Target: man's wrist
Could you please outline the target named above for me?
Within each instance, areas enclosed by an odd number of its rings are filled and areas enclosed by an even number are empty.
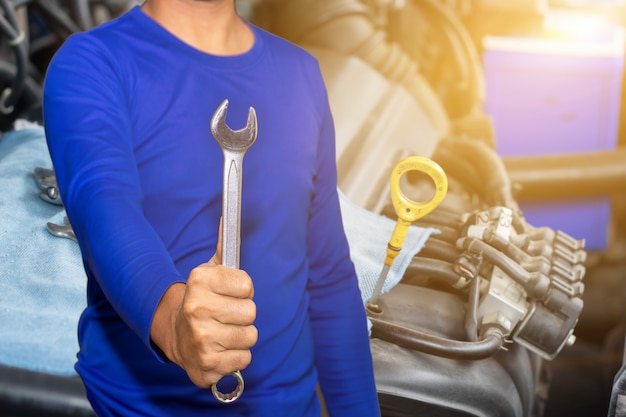
[[[185,284],[179,282],[171,285],[163,295],[156,308],[153,318],[150,331],[150,337],[153,344],[171,361],[176,362],[175,358],[176,354],[176,318],[182,305],[185,293]]]

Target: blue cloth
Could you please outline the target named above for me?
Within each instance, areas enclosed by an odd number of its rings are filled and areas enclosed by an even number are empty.
[[[392,235],[396,222],[384,216],[374,213],[356,205],[340,192],[340,199],[345,231],[350,247],[351,258],[354,262],[362,295],[364,302],[370,299],[378,280],[385,260],[387,244]],[[390,268],[380,294],[384,294],[400,282],[411,260],[423,247],[430,236],[440,232],[434,228],[425,228],[414,226],[410,226],[401,249]]]
[[[75,375],[74,366],[78,349],[76,326],[80,315],[86,304],[85,290],[86,280],[78,247],[74,241],[52,236],[46,229],[47,221],[63,225],[64,209],[41,200],[33,173],[35,167],[52,168],[42,127],[7,132],[0,140],[0,266],[0,364],[61,375]]]
[[[315,385],[319,382],[331,415],[364,417],[378,414],[366,319],[356,275],[343,229],[336,184],[334,129],[322,76],[314,58],[300,48],[253,26],[254,48],[239,56],[206,55],[175,38],[136,7],[120,18],[85,33],[74,34],[58,52],[49,66],[44,89],[44,117],[48,143],[66,210],[78,238],[87,267],[89,304],[79,323],[80,352],[77,366],[95,410],[102,415],[198,416],[215,415],[319,416]],[[215,402],[209,391],[193,386],[182,369],[162,359],[149,340],[151,317],[163,293],[173,282],[184,282],[192,269],[213,256],[221,210],[223,155],[208,126],[213,113],[224,98],[230,101],[227,122],[236,129],[245,124],[249,106],[255,107],[259,123],[258,139],[245,155],[243,171],[241,266],[254,280],[259,341],[252,349],[252,364],[242,371],[247,384],[244,397],[226,407]]]

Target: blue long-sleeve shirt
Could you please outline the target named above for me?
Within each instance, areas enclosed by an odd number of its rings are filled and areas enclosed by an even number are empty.
[[[334,129],[326,92],[316,60],[302,49],[254,26],[255,45],[245,54],[225,57],[206,54],[182,42],[135,7],[123,16],[88,32],[72,35],[56,54],[48,69],[44,90],[44,126],[63,201],[81,248],[88,279],[88,305],[78,325],[80,349],[76,366],[95,410],[102,415],[191,416],[249,415],[260,416],[319,416],[314,387],[319,380],[331,416],[378,416],[376,397],[365,315],[341,220],[336,185]],[[223,154],[210,132],[210,118],[223,99],[229,99],[227,122],[234,130],[245,126],[249,107],[254,106],[258,119],[258,138],[244,157],[240,264],[254,280],[259,340],[252,350],[252,364],[242,372],[247,386],[242,397],[230,405],[217,404],[210,391],[194,386],[180,367],[163,359],[150,339],[150,323],[161,296],[172,283],[185,281],[192,268],[207,261],[215,251],[221,209]]]

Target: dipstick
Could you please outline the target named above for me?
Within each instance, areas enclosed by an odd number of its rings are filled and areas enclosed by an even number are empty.
[[[367,310],[373,313],[380,313],[381,309],[377,305],[378,299],[382,292],[383,286],[393,262],[402,248],[407,233],[412,222],[416,221],[433,211],[441,202],[446,195],[448,186],[447,177],[442,168],[435,162],[427,158],[419,156],[411,156],[400,161],[393,169],[390,178],[390,193],[392,202],[398,218],[391,237],[387,245],[385,260],[371,298],[366,304]],[[400,180],[402,176],[411,171],[418,171],[427,175],[434,182],[435,190],[433,197],[429,200],[424,202],[413,201],[404,194],[400,186]]]

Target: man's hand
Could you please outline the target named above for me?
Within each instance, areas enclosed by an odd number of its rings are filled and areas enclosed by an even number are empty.
[[[244,271],[221,266],[221,231],[220,229],[217,251],[210,261],[193,269],[188,278],[187,284],[178,283],[173,285],[167,290],[156,309],[151,329],[151,339],[166,355],[169,359],[183,368],[193,383],[202,388],[208,388],[226,374],[243,369],[248,366],[251,360],[250,348],[256,343],[258,336],[257,328],[252,325],[256,317],[256,306],[252,299],[254,294],[252,280]]]

